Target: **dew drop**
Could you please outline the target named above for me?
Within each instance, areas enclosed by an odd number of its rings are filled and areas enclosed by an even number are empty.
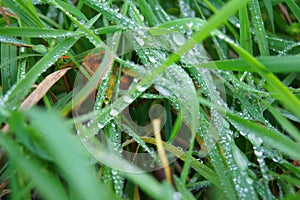
[[[148,88],[138,85],[137,88],[137,89],[139,92],[143,92]]]
[[[185,38],[183,34],[178,33],[174,33],[173,35],[173,39],[176,44],[180,46],[182,46],[185,42]]]
[[[136,41],[138,42],[140,46],[143,46],[144,44],[144,40],[139,37],[135,37]]]
[[[192,28],[193,24],[193,22],[188,22],[187,25],[188,28]]]
[[[151,63],[155,63],[156,61],[156,59],[154,57],[150,56],[148,58]]]
[[[102,124],[98,123],[97,126],[100,130],[101,129],[105,126]]]
[[[137,32],[140,36],[144,36],[145,33],[143,29],[139,29]]]
[[[176,191],[173,195],[173,200],[181,200],[182,198],[182,197],[181,193],[177,192]]]
[[[261,150],[254,150],[255,155],[258,157],[264,156],[263,155],[263,151]]]
[[[134,98],[133,100],[132,98],[128,96],[124,96],[124,102],[129,103],[133,102]]]
[[[254,181],[250,178],[248,177],[247,176],[246,181],[248,184],[253,184]]]
[[[115,170],[111,170],[112,175],[114,176],[118,174],[119,173]]]
[[[118,114],[118,111],[114,109],[111,109],[110,114],[110,115],[115,116],[119,115]]]
[[[226,37],[222,34],[220,34],[218,35],[219,39],[224,39]]]

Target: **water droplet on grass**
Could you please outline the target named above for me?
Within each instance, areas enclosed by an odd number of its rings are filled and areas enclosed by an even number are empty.
[[[139,92],[143,92],[148,88],[138,85],[137,88],[137,89]]]
[[[100,130],[101,129],[104,127],[102,124],[98,123],[97,126]]]
[[[173,35],[173,39],[176,44],[180,46],[182,46],[185,42],[186,41],[184,35],[179,33],[174,33]]]
[[[151,63],[155,63],[156,61],[156,59],[154,57],[150,56],[148,58]]]
[[[248,177],[247,176],[246,181],[248,184],[253,184],[254,181],[250,178]]]
[[[192,28],[193,24],[193,22],[188,22],[187,25],[188,28]]]
[[[139,37],[135,37],[136,40],[140,46],[143,46],[144,44],[144,40],[143,39]]]
[[[134,98],[133,100],[130,96],[124,96],[124,102],[129,103],[133,102]]]
[[[173,195],[173,200],[181,200],[182,198],[182,197],[181,193],[177,192],[176,191]]]

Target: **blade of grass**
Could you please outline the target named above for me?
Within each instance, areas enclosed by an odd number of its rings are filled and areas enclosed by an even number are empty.
[[[260,53],[263,56],[268,56],[269,54],[269,48],[267,38],[266,32],[264,27],[264,23],[262,17],[258,0],[251,0],[250,3],[250,7],[251,19],[254,29],[255,32],[254,33],[256,37]]]
[[[235,30],[229,22],[228,24],[227,18],[225,22],[224,20],[224,23],[227,27],[237,40],[239,39],[239,35]],[[203,0],[207,5],[215,14],[219,12],[219,10],[212,5],[211,2],[210,2],[207,0]],[[223,3],[222,1],[221,3]],[[220,4],[219,2],[218,4]]]
[[[292,112],[298,116],[300,116],[300,109],[295,109],[296,106],[296,108],[300,108],[300,101],[274,74],[267,70],[267,68],[261,63],[247,52],[243,49],[233,43],[229,44],[238,52],[240,56],[244,58],[254,70],[262,76],[267,82],[269,87],[268,90],[272,92],[275,92],[277,97],[278,97],[278,100]]]
[[[17,55],[17,48],[14,46],[2,43],[0,44],[1,46],[1,77],[3,93],[6,93],[14,84],[17,80],[17,64],[16,60],[11,61],[13,62],[7,63],[12,59],[14,59]]]
[[[158,74],[162,73],[169,66],[173,63],[179,60],[182,55],[187,52],[191,49],[198,43],[199,43],[209,36],[211,31],[212,31],[218,27],[223,23],[232,15],[242,6],[248,1],[246,0],[233,0],[229,2],[221,9],[221,10],[208,20],[207,24],[199,31],[194,34],[191,39],[186,42],[181,48],[169,56],[167,60],[159,67],[155,69],[152,74],[151,74],[143,79],[140,84],[143,85],[149,82]]]
[[[274,16],[273,9],[272,0],[264,0],[264,3],[266,7],[270,20],[273,33],[275,32]]]
[[[287,4],[294,14],[298,21],[299,23],[300,21],[300,10],[299,6],[297,6],[296,2],[292,0],[285,0],[286,4]]]
[[[158,24],[158,21],[156,17],[153,13],[151,8],[148,3],[144,0],[137,0],[137,2],[141,11],[141,12],[143,15],[148,21],[150,26],[154,26]]]
[[[28,174],[30,176],[31,180],[45,198],[51,200],[51,199],[55,200],[59,199],[64,200],[68,200],[66,193],[65,193],[62,185],[54,174],[48,173],[44,171],[43,165],[33,158],[28,158],[29,156],[21,152],[20,146],[1,131],[0,136],[0,141],[1,147],[3,147],[7,152],[11,161],[15,163],[18,167],[24,174]]]
[[[184,186],[186,185],[183,185],[179,178],[178,178],[175,176],[173,176],[173,177],[176,187],[182,196],[183,199],[194,200],[195,200],[195,198],[191,192]]]
[[[112,190],[98,180],[95,171],[91,165],[87,165],[89,162],[89,158],[87,152],[82,147],[79,140],[73,136],[69,129],[65,126],[64,121],[58,114],[52,111],[44,112],[38,109],[34,109],[29,111],[27,115],[30,119],[33,126],[40,132],[41,142],[45,144],[48,148],[49,153],[53,158],[56,164],[59,168],[63,177],[67,180],[71,188],[76,194],[78,198],[93,199],[100,194],[102,199],[117,199],[113,193]],[[44,125],[48,123],[48,127]]]
[[[0,35],[3,36],[13,36],[17,37],[44,38],[49,38],[68,37],[74,37],[78,36],[83,35],[83,34],[79,32],[75,32],[66,30],[50,29],[42,28],[32,28],[14,27],[11,27],[7,28],[0,28]]]
[[[265,66],[268,71],[275,73],[283,73],[296,72],[300,72],[299,64],[300,60],[300,56],[296,55],[298,56],[286,56],[280,57],[276,56],[260,57],[256,58],[259,62]],[[217,61],[206,62],[199,64],[200,69],[201,68],[216,69],[225,70],[238,71],[242,71],[255,72],[255,70],[249,63],[246,59],[233,59],[229,60],[225,60]],[[286,67],[281,67],[284,66]]]
[[[60,4],[55,1],[57,0],[50,0],[51,4],[59,9],[67,15],[72,22],[77,25],[79,29],[83,31],[83,32],[90,41],[95,47],[99,47],[103,43],[101,39],[92,31],[89,25],[89,23],[87,23],[87,25],[80,22],[79,19],[78,19],[71,14],[73,10],[74,9],[68,10],[71,8],[69,7],[64,7],[65,4],[60,5]]]
[[[300,141],[300,133],[298,129],[289,121],[284,117],[275,109],[272,106],[268,105],[268,109],[277,120],[278,122],[290,135],[291,136],[299,143]]]
[[[129,162],[118,155],[112,152],[107,150],[108,149],[102,145],[96,138],[90,137],[83,139],[86,135],[89,135],[89,133],[84,133],[85,130],[82,130],[81,134],[78,136],[83,138],[82,139],[83,144],[86,148],[91,154],[95,158],[100,162],[108,165],[112,168],[118,169],[124,172],[124,175],[130,180],[138,185],[147,194],[155,199],[163,199],[172,200],[173,188],[168,184],[163,183],[161,184],[159,183],[153,178],[137,167],[129,163]],[[155,144],[155,140],[153,137],[154,142]]]
[[[209,181],[214,184],[221,189],[222,189],[222,187],[218,178],[214,171],[209,168],[205,165],[201,163],[196,159],[192,157],[191,166],[191,167],[199,173]],[[187,160],[186,159],[187,154],[183,151],[172,145],[165,142],[163,142],[163,143],[165,150],[171,153],[183,161]],[[141,139],[148,143],[153,144],[155,145],[156,143],[155,138],[143,137],[141,137]]]
[[[300,150],[300,146],[296,143],[292,141],[282,134],[279,133],[267,128],[247,119],[245,119],[234,114],[227,110],[225,110],[219,106],[213,104],[202,98],[200,99],[199,97],[199,102],[204,105],[211,106],[217,109],[221,112],[222,112],[227,116],[238,123],[247,130],[251,131],[252,132],[259,137],[267,144],[285,153],[291,157],[294,158],[300,159],[300,154],[298,153]]]
[[[36,88],[22,103],[20,107],[20,109],[28,109],[37,103],[48,91],[58,80],[68,72],[71,68],[65,68],[54,72],[46,77]]]
[[[15,86],[11,88],[9,95],[4,99],[4,103],[5,105],[10,107],[14,107],[20,103],[23,98],[27,95],[30,89],[40,75],[47,69],[52,66],[52,64],[56,61],[72,47],[77,40],[76,38],[67,38],[62,41],[54,47],[41,59],[29,70],[25,77],[18,82]]]
[[[250,25],[249,20],[247,7],[245,4],[239,11],[240,29],[240,43],[242,48],[243,48],[251,54],[253,53],[252,45],[252,41],[250,29]]]
[[[20,0],[13,1],[9,0],[3,0],[3,3],[7,6],[18,16],[20,21],[24,22],[28,27],[35,27],[44,28],[44,26],[36,14],[37,13],[29,8],[33,6],[30,6],[26,5],[24,1]],[[28,2],[29,5],[33,3],[29,2]]]

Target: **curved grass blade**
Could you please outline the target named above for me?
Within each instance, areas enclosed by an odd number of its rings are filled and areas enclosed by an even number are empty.
[[[21,150],[20,146],[6,135],[1,132],[0,135],[0,141],[1,147],[3,147],[7,152],[11,161],[15,163],[20,170],[25,174],[29,175],[31,178],[31,180],[43,197],[50,200],[52,199],[55,200],[59,199],[64,200],[68,199],[66,194],[61,183],[54,174],[45,172],[43,164],[31,157],[29,160],[30,156],[23,153]]]
[[[25,77],[15,84],[15,86],[11,88],[8,95],[2,100],[4,100],[3,104],[7,107],[12,108],[19,104],[22,100],[28,93],[30,89],[40,75],[46,70],[50,67],[64,54],[74,45],[77,40],[77,38],[69,38],[65,39],[54,47],[41,59],[29,70]]]
[[[222,189],[222,187],[218,178],[218,177],[213,170],[212,170],[205,165],[201,163],[195,158],[192,157],[191,166],[194,169],[209,181],[214,184],[221,189]],[[177,157],[183,161],[187,160],[186,159],[187,154],[185,152],[170,144],[163,142],[163,143],[165,150],[170,152]],[[148,143],[153,144],[155,144],[156,143],[155,138],[143,137],[141,137],[141,139]]]
[[[172,195],[174,192],[172,187],[168,184],[164,183],[160,184],[152,177],[145,173],[140,169],[112,152],[107,150],[96,138],[92,137],[82,138],[83,144],[88,151],[100,162],[104,163],[108,163],[112,168],[121,169],[124,173],[127,178],[141,187],[144,192],[155,199],[160,199],[173,200]],[[84,131],[78,137],[84,137],[89,134],[84,132],[85,130],[81,130]],[[152,138],[154,141],[156,139]],[[134,171],[134,173],[131,172]]]
[[[87,153],[83,148],[79,140],[76,139],[65,125],[63,120],[56,114],[52,112],[44,112],[38,109],[34,109],[29,111],[27,115],[31,121],[32,125],[40,132],[41,142],[47,146],[49,154],[53,157],[55,163],[58,167],[66,181],[68,182],[71,190],[76,193],[77,198],[93,199],[101,194],[101,198],[106,199],[116,199],[116,197],[108,186],[100,182],[97,178],[95,170],[93,170],[93,166],[89,165],[89,157]],[[48,127],[44,125],[48,123]]]
[[[54,72],[46,77],[36,88],[22,103],[20,107],[20,109],[28,109],[37,103],[48,91],[60,78],[68,72],[71,68],[65,68]]]
[[[250,121],[241,117],[240,117],[221,107],[211,103],[204,99],[199,99],[199,102],[203,104],[208,106],[212,106],[220,111],[246,129],[251,131],[260,138],[262,138],[265,143],[285,153],[291,157],[294,158],[300,159],[300,154],[298,153],[300,150],[300,146],[296,143],[292,141],[285,136],[284,135],[262,126],[252,121]]]
[[[44,28],[44,25],[40,20],[37,15],[35,10],[31,8],[33,7],[31,1],[27,2],[30,5],[26,5],[24,1],[22,0],[17,0],[13,1],[9,0],[3,0],[3,1],[7,7],[8,6],[19,18],[22,21],[29,27],[37,27]]]
[[[141,11],[141,12],[145,18],[146,18],[149,23],[150,26],[154,26],[158,24],[158,20],[155,15],[154,15],[152,10],[148,3],[144,0],[137,0],[137,2]]]
[[[2,36],[1,34],[0,38],[0,42],[3,43],[12,44],[18,46],[32,47],[36,45],[33,45],[25,41],[20,40],[13,37],[7,36]]]
[[[300,56],[296,55],[297,56],[285,56],[281,57],[275,56],[261,57],[255,58],[266,67],[268,71],[275,73],[283,73],[296,72],[300,72],[299,64],[300,60]],[[255,72],[255,69],[244,59],[229,59],[231,60],[226,60],[214,61],[202,63],[198,66],[201,68],[215,69],[216,68],[221,70],[242,71]],[[281,67],[284,65],[286,67]]]
[[[300,101],[282,82],[272,73],[260,62],[251,55],[246,51],[229,38],[226,36],[220,33],[219,37],[220,37],[230,44],[230,45],[241,57],[245,59],[248,63],[259,75],[265,79],[268,84],[268,85],[267,89],[272,92],[275,92],[276,96],[277,99],[292,112],[297,116],[300,116],[300,109],[295,109],[296,106],[296,108],[300,108]]]
[[[90,41],[95,47],[99,47],[103,43],[101,39],[92,31],[90,29],[89,22],[87,25],[80,22],[79,19],[78,19],[72,15],[70,10],[67,9],[70,7],[63,7],[65,4],[60,5],[60,4],[55,1],[57,0],[50,0],[50,3],[61,10],[63,12],[68,16],[73,23],[77,25],[79,29],[83,31],[83,32]]]
[[[173,177],[176,187],[181,194],[183,199],[195,200],[195,198],[192,193],[188,190],[176,176],[173,176]]]

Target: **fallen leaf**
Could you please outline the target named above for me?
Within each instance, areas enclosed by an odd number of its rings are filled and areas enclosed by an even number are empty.
[[[20,109],[28,109],[37,103],[48,91],[60,78],[66,74],[66,72],[70,70],[71,68],[70,66],[69,68],[65,68],[57,71],[47,76],[35,89],[22,103],[20,107]]]

